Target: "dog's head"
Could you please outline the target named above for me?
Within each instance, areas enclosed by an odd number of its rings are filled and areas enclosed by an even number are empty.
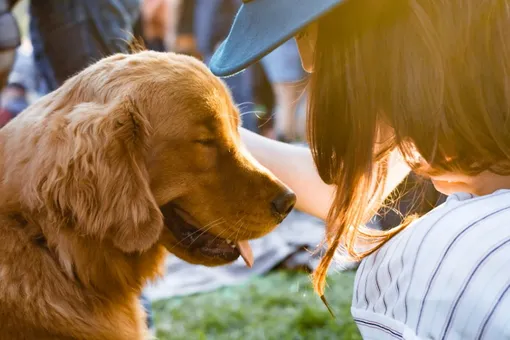
[[[143,52],[131,55],[116,55],[102,60],[70,79],[58,90],[42,100],[6,126],[6,133],[10,134],[9,143],[22,143],[27,146],[8,160],[23,165],[25,181],[18,183],[25,204],[33,210],[46,214],[50,220],[72,225],[83,235],[107,242],[125,252],[142,252],[161,241],[170,252],[189,262],[211,266],[231,262],[241,255],[250,263],[250,250],[246,240],[260,237],[272,230],[291,210],[295,201],[295,195],[249,155],[242,145],[238,131],[239,115],[224,84],[212,75],[204,65],[193,58],[169,53]],[[15,168],[5,178],[16,183]]]

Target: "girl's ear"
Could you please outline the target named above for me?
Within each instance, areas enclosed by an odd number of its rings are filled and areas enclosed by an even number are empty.
[[[303,69],[307,72],[311,74],[314,70],[314,58],[315,48],[317,40],[318,24],[316,23],[312,23],[302,30],[295,38],[301,59]]]

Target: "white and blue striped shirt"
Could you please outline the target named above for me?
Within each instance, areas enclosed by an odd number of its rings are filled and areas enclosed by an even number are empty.
[[[375,253],[363,260],[357,272],[353,295],[352,314],[364,339],[382,340],[387,339],[464,339],[510,339],[510,190],[499,190],[490,195],[478,197],[462,193],[450,195],[446,202],[410,225]]]

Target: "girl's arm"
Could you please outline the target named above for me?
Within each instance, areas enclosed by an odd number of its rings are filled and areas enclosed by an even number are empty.
[[[301,147],[283,143],[266,138],[244,129],[240,129],[241,137],[245,145],[250,152],[259,162],[273,173],[294,191],[297,197],[296,208],[304,212],[325,220],[333,201],[335,187],[324,183],[321,179],[314,164],[310,150],[305,147]],[[409,172],[409,168],[400,158],[397,154],[391,156],[389,174],[385,186],[383,196],[387,197],[402,180],[406,177]]]

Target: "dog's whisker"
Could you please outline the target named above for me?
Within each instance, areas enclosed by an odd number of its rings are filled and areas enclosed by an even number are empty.
[[[214,241],[219,238],[221,238],[221,237],[227,229],[225,229],[222,231],[217,235],[213,238],[213,242]],[[210,228],[209,228],[199,235],[197,238],[201,236],[206,232],[212,228],[211,226]],[[223,223],[225,223],[225,221],[221,221],[223,222],[215,225],[216,226],[218,226],[222,224]],[[193,243],[193,242],[190,245],[190,247]]]
[[[200,234],[189,244],[187,248],[189,248],[195,241],[197,239],[214,226],[211,226],[211,227],[204,230],[202,229],[196,231],[182,239],[177,243],[174,245],[169,249],[170,251],[175,247],[180,245],[186,240],[190,238],[193,238],[196,234],[200,232]]]
[[[215,240],[221,237],[228,231],[232,231],[232,233],[225,239],[232,239],[232,236],[234,236],[237,225],[241,224],[245,216],[243,216],[237,220],[233,228],[226,228],[219,233],[214,239]],[[237,229],[239,233],[239,231],[241,229]],[[233,238],[236,239],[238,238]]]
[[[246,216],[245,214],[244,216],[242,216],[239,220],[239,226],[238,228],[237,225],[237,222],[236,224],[234,228],[235,228],[237,227],[237,233],[236,238],[237,239],[239,238],[239,234],[241,229],[243,228],[241,227],[244,227],[243,221]]]
[[[222,236],[226,231],[230,231],[232,229],[228,228],[229,229],[225,228],[222,232],[219,232],[221,233],[214,238],[216,239]],[[233,233],[227,237],[225,238],[228,239],[232,239],[232,236],[235,234]],[[234,225],[234,226],[238,224],[242,219],[242,218],[238,220]]]
[[[244,102],[237,104],[237,107],[240,108],[244,106],[252,105],[256,105],[254,104],[256,103],[247,101],[245,102]]]
[[[200,229],[199,230],[206,228],[208,228],[215,225],[219,223],[223,223],[224,222],[224,218],[222,217],[219,218],[205,225]]]
[[[194,236],[197,234],[199,235],[195,237],[198,238],[203,235],[211,229],[215,227],[216,226],[221,225],[223,222],[221,218],[218,222],[208,224],[208,226],[206,227],[202,227],[198,229],[192,234],[189,236]]]
[[[236,239],[238,238],[233,236],[236,234],[236,228],[238,224],[242,223],[242,221],[244,218],[244,216],[243,216],[237,220],[233,227],[228,229],[231,232],[228,238],[229,239]]]
[[[196,236],[196,240],[197,239],[212,228],[222,223],[224,223],[224,218],[222,217],[207,224],[203,227],[197,230],[184,238],[172,247],[172,249],[176,246],[181,245],[184,241],[194,237],[195,236]],[[190,245],[194,243],[192,241],[192,243]],[[199,234],[198,236],[195,235]]]
[[[259,124],[259,128],[262,128],[263,127],[271,121],[274,117],[273,113],[270,117],[269,115],[269,118],[264,121],[260,126]]]
[[[257,110],[253,110],[251,111],[247,111],[240,114],[240,117],[242,117],[246,115],[253,114],[255,114],[257,118],[262,118],[262,116],[264,113],[264,111]]]
[[[216,223],[210,224],[211,225],[207,228],[200,228],[199,231],[203,231],[194,239],[196,240],[207,232],[214,227],[216,227],[224,223],[226,223],[225,222],[224,218],[220,218],[220,221]],[[188,247],[192,245],[195,241],[192,241]]]
[[[213,240],[214,241],[222,236],[227,230],[228,229],[225,229],[223,230],[216,236],[215,237]],[[225,239],[229,239],[228,237]]]
[[[236,231],[234,230],[229,230],[229,236],[227,238],[231,240],[234,240],[235,238]]]
[[[213,227],[216,223],[220,222],[223,218],[221,217],[207,224],[201,228],[198,229],[194,232],[186,237],[185,239],[193,236],[205,229],[208,230]]]

